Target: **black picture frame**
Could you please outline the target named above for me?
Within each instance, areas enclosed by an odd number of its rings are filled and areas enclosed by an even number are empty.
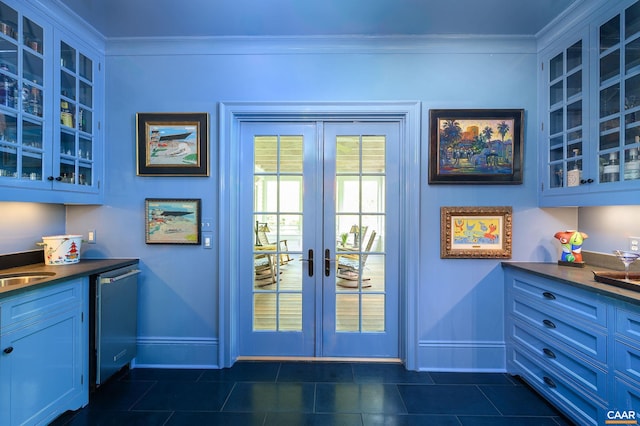
[[[209,132],[208,128],[209,118],[208,113],[136,113],[136,137],[137,175],[142,176],[209,176]]]
[[[523,153],[524,109],[432,109],[429,113],[430,136],[429,145],[429,184],[523,184]]]
[[[201,245],[201,199],[147,198],[145,201],[145,240],[146,244],[168,244]]]

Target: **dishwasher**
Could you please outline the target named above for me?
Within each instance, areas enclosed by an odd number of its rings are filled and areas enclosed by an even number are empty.
[[[137,345],[137,311],[138,275],[140,271],[135,264],[122,268],[101,273],[92,277],[91,296],[94,302],[92,307],[90,329],[91,358],[90,363],[90,383],[93,390],[98,387],[114,374],[130,363],[136,355]]]

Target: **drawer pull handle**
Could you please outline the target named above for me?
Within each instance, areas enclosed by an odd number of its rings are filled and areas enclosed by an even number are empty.
[[[549,300],[555,300],[556,298],[554,294],[550,292],[543,292],[544,299],[545,298]]]
[[[556,385],[554,381],[550,378],[544,375],[543,380],[548,386],[552,388],[556,388]]]
[[[543,348],[543,352],[546,356],[550,358],[555,359],[556,357],[555,353],[550,349],[546,348]]]
[[[5,348],[3,351],[5,354],[9,354],[13,352],[14,348],[10,346],[10,347]]]
[[[543,319],[543,324],[548,328],[556,328],[556,326],[551,320],[545,319],[544,321]]]

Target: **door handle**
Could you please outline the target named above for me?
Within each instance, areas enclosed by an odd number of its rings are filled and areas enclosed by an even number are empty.
[[[336,262],[337,260],[338,259],[333,259],[331,258],[331,254],[329,249],[325,249],[325,255],[324,259],[325,263],[325,276],[329,277],[331,273],[331,262]]]
[[[301,259],[301,261],[306,262],[308,262],[308,276],[311,277],[313,276],[314,264],[314,258],[313,249],[309,249],[308,252],[308,258],[306,259]]]

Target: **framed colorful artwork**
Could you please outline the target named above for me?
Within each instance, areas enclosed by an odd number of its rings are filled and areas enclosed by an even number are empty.
[[[208,113],[137,113],[136,118],[137,136],[136,140],[137,150],[137,174],[151,176],[209,176],[208,127]]]
[[[147,198],[145,201],[145,242],[148,244],[188,244],[199,245],[201,242],[201,199],[155,199]]]
[[[441,258],[511,258],[512,252],[512,207],[504,206],[500,207],[441,207]]]
[[[430,111],[429,184],[469,184],[521,184],[523,173],[523,129],[524,109],[435,109]]]

